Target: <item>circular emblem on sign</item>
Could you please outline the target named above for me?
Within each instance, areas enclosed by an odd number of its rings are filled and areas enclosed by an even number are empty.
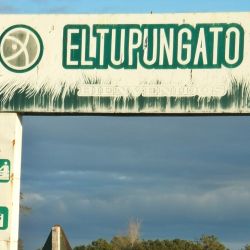
[[[39,34],[32,28],[28,26],[24,25],[16,25],[11,27],[4,31],[0,38],[0,59],[2,64],[9,70],[18,73],[26,72],[32,69],[38,64],[41,59],[43,51],[43,45],[42,40]]]

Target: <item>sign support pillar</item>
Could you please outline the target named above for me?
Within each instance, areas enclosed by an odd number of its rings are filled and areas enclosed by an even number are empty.
[[[14,113],[0,113],[0,250],[17,250],[18,246],[19,222],[19,214],[20,192],[21,166],[22,133],[22,126],[21,117]]]

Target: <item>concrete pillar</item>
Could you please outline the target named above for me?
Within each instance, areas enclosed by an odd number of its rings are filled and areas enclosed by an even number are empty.
[[[21,117],[14,113],[0,113],[0,250],[17,250],[18,246],[19,222],[19,212],[20,190],[21,164],[22,133],[22,128]]]

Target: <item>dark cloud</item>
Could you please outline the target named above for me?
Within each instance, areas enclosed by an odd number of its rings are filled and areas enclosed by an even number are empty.
[[[200,117],[193,118],[139,117],[24,117],[23,165],[22,190],[26,196],[26,203],[33,208],[33,213],[22,218],[21,234],[25,241],[27,250],[39,247],[53,224],[62,223],[73,245],[91,241],[100,237],[109,239],[116,234],[124,232],[129,219],[138,217],[143,221],[142,234],[144,238],[181,238],[196,239],[203,233],[217,234],[223,241],[237,246],[248,242],[250,198],[250,186],[248,182],[250,176],[249,161],[249,129],[250,121],[248,117]],[[37,228],[33,228],[35,223]]]

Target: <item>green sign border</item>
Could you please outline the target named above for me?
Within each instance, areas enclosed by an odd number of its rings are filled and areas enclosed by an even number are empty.
[[[30,27],[31,26],[24,25],[20,24],[22,25],[14,25],[8,28],[1,34],[0,39],[0,47],[2,42],[2,41],[4,37],[10,30],[18,28],[22,28],[27,29],[34,33],[36,36],[39,42],[40,46],[40,53],[38,58],[35,63],[28,68],[27,69],[19,70],[14,69],[10,67],[6,64],[2,58],[1,54],[0,57],[0,61],[6,69],[7,69],[15,73],[22,73],[30,71],[32,69],[37,66],[41,59],[43,54],[44,48],[44,46],[41,38],[37,31]]]

